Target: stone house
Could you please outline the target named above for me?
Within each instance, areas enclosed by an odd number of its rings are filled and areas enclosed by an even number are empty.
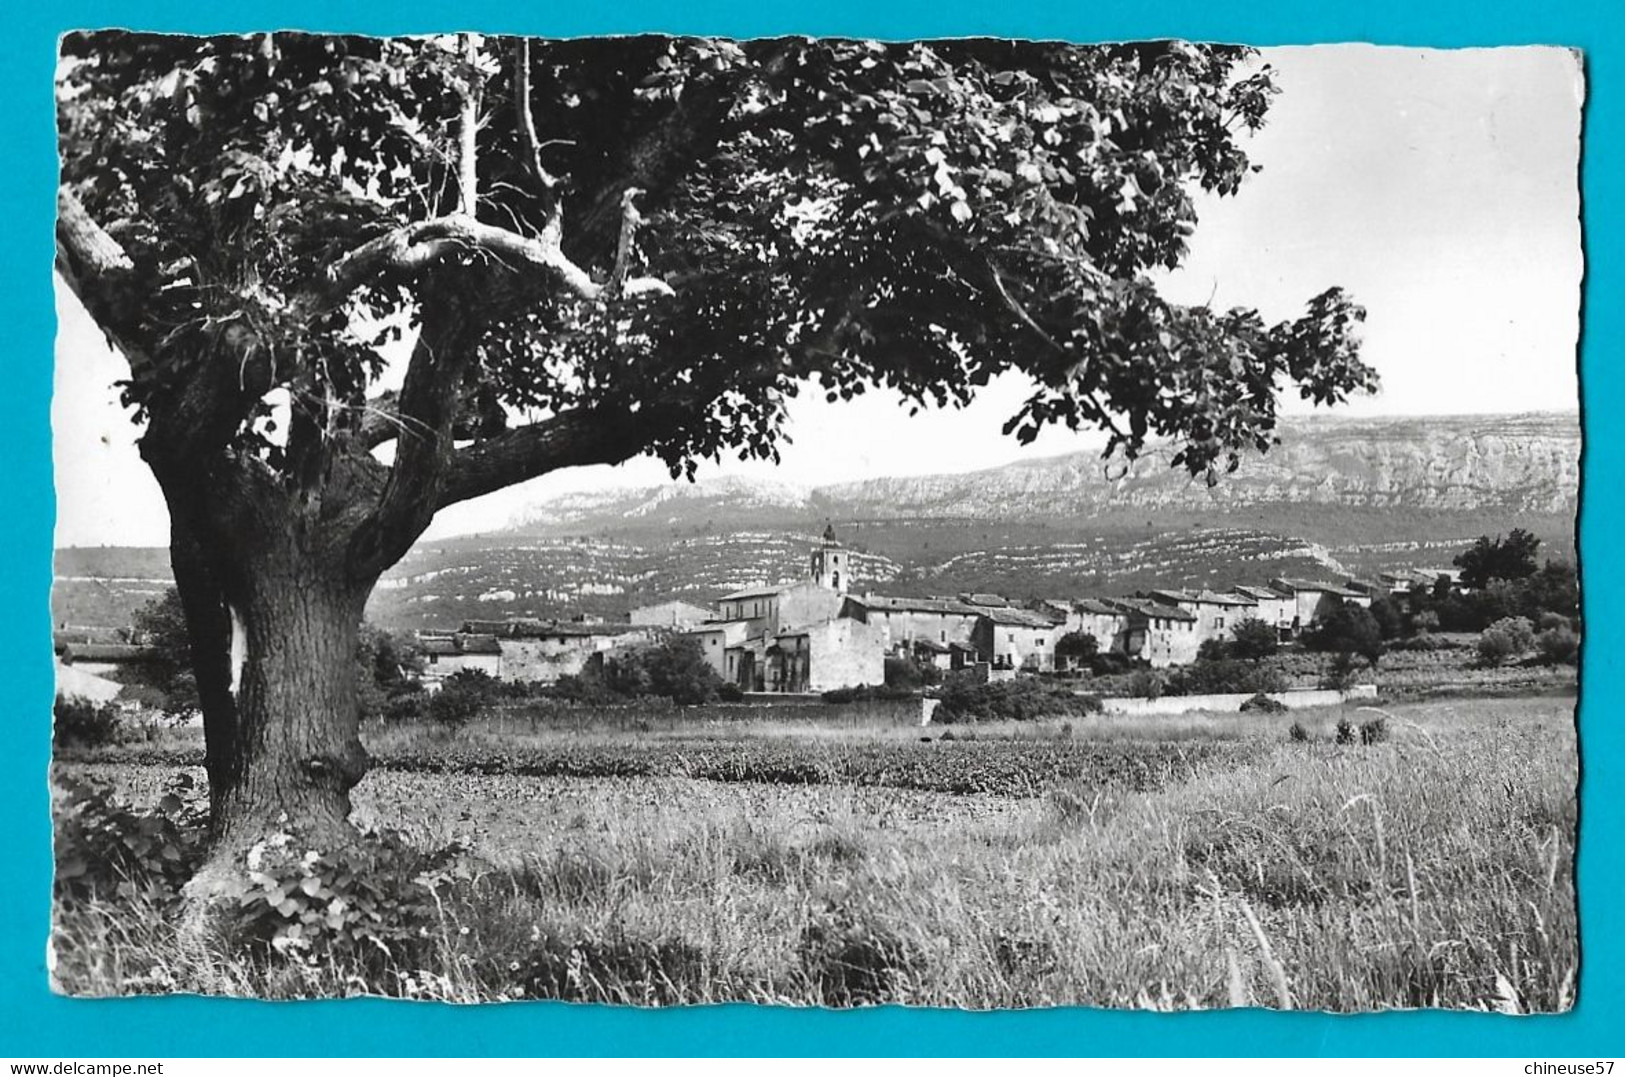
[[[1368,609],[1371,602],[1371,595],[1352,590],[1342,585],[1298,578],[1275,578],[1270,581],[1271,586],[1292,596],[1294,600],[1292,630],[1293,636],[1300,635],[1343,602],[1350,602]]]
[[[1180,608],[1194,615],[1196,619],[1195,631],[1200,642],[1212,639],[1226,640],[1237,622],[1256,613],[1256,600],[1239,593],[1225,593],[1209,591],[1154,590],[1143,594],[1163,604]]]
[[[1184,609],[1142,597],[1104,600],[1106,604],[1122,612],[1127,622],[1127,630],[1121,635],[1122,645],[1113,649],[1129,658],[1145,661],[1155,669],[1195,661],[1200,642],[1196,627],[1196,615]]]
[[[628,621],[633,625],[688,629],[710,620],[716,616],[716,612],[710,608],[680,600],[671,600],[634,608],[628,612]]]
[[[879,630],[883,650],[896,653],[908,653],[919,643],[928,641],[946,647],[954,643],[970,644],[981,610],[955,599],[891,597],[866,594],[861,597],[847,596],[841,612],[843,616],[873,625]]]
[[[158,657],[157,649],[149,645],[125,643],[71,642],[60,647],[61,662],[83,673],[101,677],[112,675],[115,680],[120,673],[155,661]]]
[[[821,692],[842,687],[883,684],[884,680],[884,659],[881,634],[876,626],[850,618],[839,618],[781,633],[765,649],[765,689],[779,692]]]
[[[729,649],[743,644],[748,635],[749,622],[744,620],[729,621],[713,621],[690,628],[683,634],[696,640],[707,663],[726,680],[734,680],[727,669],[727,653]]]
[[[463,625],[464,634],[494,636],[500,652],[500,679],[512,682],[555,683],[560,677],[581,675],[590,663],[601,662],[606,655],[651,641],[659,630],[648,626],[529,620],[503,621],[470,621]]]
[[[422,681],[427,690],[438,690],[444,680],[461,670],[476,670],[500,679],[502,675],[502,653],[495,636],[486,634],[453,633],[446,635],[418,635],[417,647],[423,661]]]
[[[1252,599],[1256,609],[1251,615],[1276,629],[1278,635],[1282,640],[1290,638],[1293,632],[1293,623],[1296,616],[1296,599],[1292,594],[1284,593],[1268,587],[1243,585],[1232,588],[1235,593]]]
[[[1057,625],[1046,616],[1035,611],[1009,607],[985,607],[980,612],[972,640],[981,660],[989,662],[993,670],[1052,671],[1055,667],[1054,645],[1061,633]]]

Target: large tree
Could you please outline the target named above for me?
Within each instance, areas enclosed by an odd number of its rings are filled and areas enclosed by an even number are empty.
[[[557,469],[655,454],[678,475],[725,452],[774,459],[788,399],[813,386],[833,400],[884,385],[915,406],[961,404],[1000,372],[1022,370],[1035,388],[1006,430],[1028,441],[1046,424],[1107,429],[1112,451],[1131,455],[1156,438],[1175,443],[1174,465],[1208,478],[1272,443],[1279,389],[1329,404],[1375,382],[1351,335],[1362,313],[1335,287],[1309,299],[1302,318],[1271,326],[1255,312],[1174,305],[1160,296],[1152,274],[1180,262],[1195,224],[1195,190],[1233,194],[1251,169],[1237,136],[1260,126],[1275,87],[1245,49],[1164,43],[1093,47],[988,41],[881,44],[840,40],[357,38],[284,33],[207,39],[105,32],[65,37],[58,86],[61,154],[57,269],[131,367],[125,395],[144,427],[139,446],[169,504],[175,577],[186,613],[205,723],[214,823],[224,849],[254,837],[283,813],[316,835],[340,839],[367,758],[357,737],[355,659],[362,609],[378,575],[404,554],[442,508]],[[388,343],[403,333],[411,355],[397,379]]]

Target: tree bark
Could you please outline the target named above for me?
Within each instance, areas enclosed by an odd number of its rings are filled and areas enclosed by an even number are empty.
[[[271,831],[294,828],[319,848],[352,840],[350,790],[365,776],[368,759],[359,738],[356,663],[359,629],[370,585],[350,579],[324,550],[309,548],[296,533],[262,540],[242,564],[238,585],[227,595],[234,633],[240,633],[241,664],[236,671],[234,769],[222,775],[228,784],[211,794],[220,855],[231,855]]]

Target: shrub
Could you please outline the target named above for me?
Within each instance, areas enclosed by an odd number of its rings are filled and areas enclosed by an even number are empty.
[[[1256,617],[1249,617],[1237,622],[1231,629],[1231,641],[1229,649],[1234,657],[1255,661],[1274,655],[1280,648],[1279,634],[1274,627]]]
[[[1477,645],[1478,656],[1485,665],[1498,666],[1509,659],[1528,652],[1535,646],[1533,626],[1526,617],[1505,617],[1492,624],[1481,633]]]
[[[1151,670],[1138,670],[1129,678],[1128,693],[1131,697],[1153,700],[1160,698],[1163,693],[1164,685],[1163,678]]]
[[[1356,740],[1357,735],[1355,726],[1347,717],[1339,719],[1336,725],[1334,740],[1339,745],[1352,745]]]
[[[608,688],[624,696],[654,696],[668,698],[681,705],[701,704],[716,699],[723,682],[720,676],[706,659],[699,641],[691,636],[675,636],[652,646],[641,648],[606,660],[603,682]]]
[[[146,897],[165,905],[179,898],[180,887],[192,876],[201,860],[206,841],[207,805],[190,776],[183,772],[171,779],[155,809],[137,812],[102,786],[64,776],[55,779],[60,798],[53,811],[54,893],[57,901],[70,905],[79,902]]]
[[[1022,677],[1003,682],[982,683],[967,675],[961,674],[948,677],[938,695],[941,701],[932,721],[945,722],[1016,720],[1022,721],[1051,717],[1070,717],[1099,711],[1102,707],[1097,697],[1078,694],[1062,686],[1036,678]]]
[[[1360,742],[1364,745],[1373,745],[1387,741],[1389,733],[1386,719],[1380,715],[1360,724],[1359,729]]]
[[[58,695],[54,707],[53,744],[57,747],[78,746],[93,747],[114,743],[120,739],[122,731],[120,714],[116,705],[112,703],[99,704],[83,697]]]
[[[1345,603],[1330,612],[1310,634],[1307,640],[1314,649],[1322,651],[1359,654],[1374,666],[1383,652],[1382,634],[1378,623],[1369,611],[1351,603]]]
[[[927,683],[927,675],[924,669],[910,657],[902,656],[892,656],[884,658],[884,683],[889,688],[911,691],[918,690]],[[932,668],[931,673],[937,672]]]
[[[263,959],[279,957],[313,965],[336,963],[381,972],[387,967],[414,967],[432,942],[446,891],[474,878],[467,847],[458,842],[428,853],[413,847],[397,832],[364,833],[361,839],[334,850],[320,851],[291,831],[272,834],[245,852],[242,873],[221,883],[215,894],[230,910],[224,933],[228,944]]]
[[[1126,673],[1132,668],[1133,662],[1125,655],[1109,651],[1096,654],[1087,661],[1091,673],[1097,676],[1108,676]]]
[[[1310,740],[1310,736],[1306,728],[1299,721],[1294,721],[1289,728],[1288,733],[1289,739],[1294,742],[1305,743]]]
[[[1218,662],[1226,660],[1228,656],[1228,647],[1224,640],[1217,638],[1209,638],[1201,642],[1198,648],[1197,657],[1198,662]]]
[[[402,722],[420,719],[428,713],[431,697],[429,693],[421,691],[391,697],[384,704],[381,716],[387,722]]]
[[[1089,664],[1099,653],[1099,643],[1092,634],[1080,629],[1064,634],[1056,641],[1055,650],[1056,657],[1066,659],[1069,666],[1074,668]]]
[[[1242,703],[1240,708],[1241,712],[1253,712],[1271,714],[1284,713],[1290,709],[1286,704],[1260,691]]]
[[[434,721],[447,725],[462,725],[476,716],[493,702],[498,693],[497,681],[487,673],[477,670],[460,670],[445,679],[439,691],[430,696],[428,703],[428,714]]]
[[[1201,661],[1171,671],[1163,683],[1162,694],[1171,696],[1234,693],[1264,693],[1284,690],[1288,685],[1287,677],[1282,671],[1239,659],[1225,659],[1214,661]]]
[[[1580,643],[1579,637],[1565,624],[1542,631],[1536,638],[1537,649],[1544,661],[1550,664],[1576,665],[1579,659]]]
[[[1557,628],[1564,628],[1572,630],[1573,626],[1568,616],[1548,610],[1540,614],[1536,622],[1538,629],[1544,632]]]
[[[870,685],[844,686],[821,693],[821,700],[826,703],[836,704],[882,700],[914,699],[918,694],[917,690],[887,684],[887,685]]]
[[[734,682],[724,682],[718,690],[718,699],[723,702],[734,703],[743,701],[745,692]]]
[[[1388,645],[1390,650],[1404,652],[1429,652],[1452,649],[1454,645],[1449,641],[1429,634],[1420,634],[1412,637],[1396,640]]]
[[[1340,651],[1334,656],[1321,680],[1321,688],[1342,691],[1346,691],[1354,682],[1356,668],[1353,655],[1347,651]]]

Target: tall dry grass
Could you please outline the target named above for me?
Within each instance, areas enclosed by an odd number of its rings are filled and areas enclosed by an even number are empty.
[[[180,990],[282,996],[376,993],[466,1001],[541,996],[644,1004],[738,1000],[839,1005],[884,1002],[981,1008],[1059,1004],[1169,1008],[1245,1005],[1346,1010],[1437,1005],[1522,1012],[1562,1010],[1573,1004],[1578,953],[1573,876],[1576,752],[1568,699],[1437,703],[1395,708],[1386,743],[1334,745],[1335,709],[1267,719],[1183,718],[1190,735],[1266,737],[1251,761],[1143,795],[1077,783],[981,816],[971,809],[950,826],[873,815],[859,790],[827,788],[811,813],[805,791],[759,789],[746,799],[700,782],[632,785],[647,807],[628,811],[625,785],[578,810],[547,846],[482,876],[462,902],[446,906],[434,938],[380,979],[316,962],[254,967],[215,950],[187,951],[153,910],[98,905],[59,919],[55,976],[63,990],[87,994]],[[1103,718],[1074,721],[1072,736],[1114,736]],[[1285,736],[1293,720],[1310,736],[1301,744]]]

